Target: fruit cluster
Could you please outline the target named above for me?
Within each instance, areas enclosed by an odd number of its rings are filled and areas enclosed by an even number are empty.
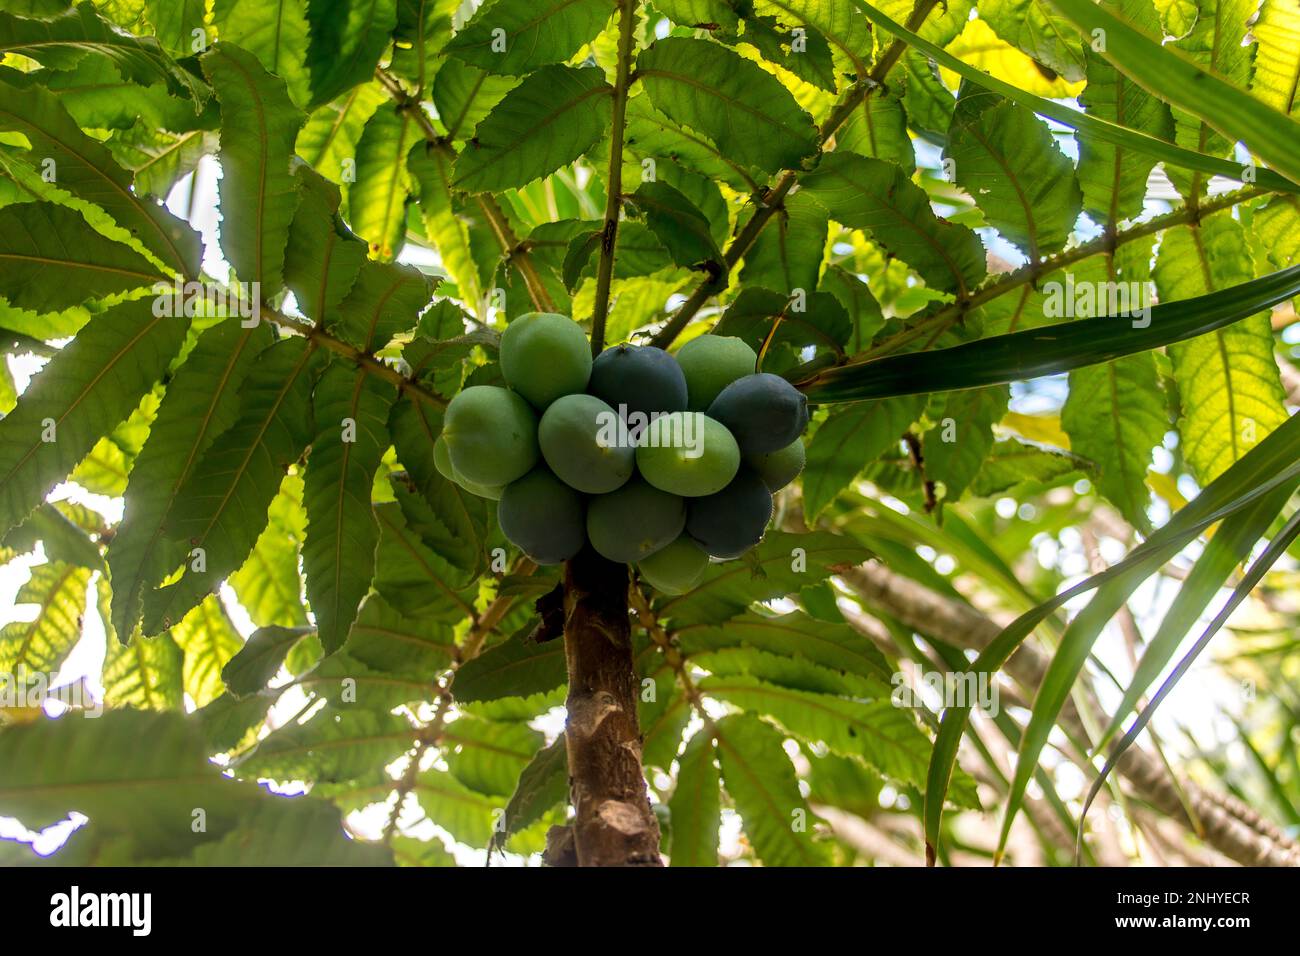
[[[737,558],[760,541],[773,514],[772,494],[793,480],[804,467],[805,451],[800,437],[808,422],[807,399],[780,376],[755,372],[756,353],[741,339],[711,335],[698,336],[673,355],[659,348],[622,345],[608,348],[593,360],[584,330],[568,317],[549,313],[528,313],[509,323],[500,340],[500,369],[509,388],[479,385],[466,388],[450,402],[434,452],[442,474],[474,494],[498,500],[498,520],[505,537],[541,564],[559,563],[576,555],[587,541],[607,560],[638,565],[644,579],[667,594],[690,590],[711,559]]]

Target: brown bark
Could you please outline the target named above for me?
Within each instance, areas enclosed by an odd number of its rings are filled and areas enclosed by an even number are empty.
[[[635,676],[627,600],[628,574],[626,566],[605,560],[588,547],[567,564],[565,586],[565,645],[569,680],[566,729],[571,801],[576,814],[571,826],[573,853],[578,866],[661,866],[659,825],[648,800],[642,765]]]

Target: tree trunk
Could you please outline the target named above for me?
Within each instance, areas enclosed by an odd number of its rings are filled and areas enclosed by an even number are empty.
[[[641,761],[641,740],[627,598],[628,574],[626,566],[609,562],[588,547],[566,565],[565,596],[565,643],[569,685],[567,701],[566,741],[572,802],[576,815],[571,827],[573,849],[578,866],[661,866],[659,826],[648,799]]]

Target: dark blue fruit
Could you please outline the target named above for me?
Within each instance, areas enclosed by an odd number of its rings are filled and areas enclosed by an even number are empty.
[[[683,411],[687,409],[688,395],[685,375],[675,359],[664,350],[651,346],[641,347],[625,344],[606,349],[594,361],[587,392],[600,398],[626,417],[632,413],[639,412],[647,416],[653,413]]]
[[[690,499],[686,528],[688,534],[711,556],[722,559],[736,558],[757,544],[762,538],[773,512],[772,496],[760,476],[749,467],[743,466],[728,487],[713,495]]]
[[[507,486],[502,493],[498,506],[498,522],[505,537],[539,564],[558,564],[574,556],[581,550],[586,538],[585,511],[582,496],[544,468],[539,467]]]
[[[770,453],[786,447],[801,435],[809,421],[807,398],[782,377],[768,373],[756,373],[739,379],[724,388],[707,410],[708,416],[720,422],[731,431],[744,456]]]

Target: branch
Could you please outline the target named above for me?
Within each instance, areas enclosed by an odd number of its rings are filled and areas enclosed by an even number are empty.
[[[819,131],[819,146],[811,164],[832,149],[834,134],[871,93],[882,86],[886,77],[906,49],[906,43],[895,39],[861,82],[850,89],[842,102],[835,107]],[[748,251],[772,217],[782,206],[783,200],[797,182],[798,170],[787,169],[781,175],[775,186],[760,197],[762,202],[739,233],[734,237],[723,255],[723,277],[727,275]],[[663,348],[671,344],[713,293],[712,278],[701,282],[664,327],[651,340],[652,345]],[[906,26],[915,32],[940,0],[917,0]]]
[[[619,0],[620,28],[616,77],[614,89],[610,154],[606,186],[607,192],[591,330],[591,348],[594,356],[603,349],[622,198],[622,169],[626,114],[634,39],[636,1],[632,0]]]
[[[1152,235],[1173,226],[1198,223],[1207,216],[1266,194],[1268,190],[1251,187],[1228,193],[1198,206],[1185,206],[1126,229],[1107,234],[1047,258],[1030,263],[972,291],[870,349],[855,356],[846,365],[861,364],[895,351],[926,333],[931,333],[927,345],[949,328],[961,321],[970,310],[1008,293],[1037,282],[1041,277],[1098,254],[1114,251],[1117,247]]]
[[[514,264],[523,279],[534,307],[540,311],[554,312],[554,303],[542,282],[525,246],[514,233],[504,212],[490,193],[473,194],[507,259]],[[394,101],[399,112],[404,113],[416,123],[426,140],[435,148],[454,158],[456,154],[449,140],[438,132],[419,101],[408,94],[397,80],[381,68],[376,68],[375,76]]]
[[[981,650],[1002,632],[999,625],[975,609],[876,564],[867,564],[845,573],[841,578],[867,605],[881,608],[911,629],[958,647]],[[1300,846],[1233,796],[1212,794],[1191,781],[1183,781],[1184,796],[1202,826],[1204,843],[1243,865],[1300,866]],[[1177,788],[1160,762],[1148,753],[1132,747],[1116,768],[1132,787],[1137,796],[1171,818],[1192,826]],[[1008,661],[1006,670],[1027,688],[1037,688],[1045,676],[1049,661],[1038,649],[1023,643]],[[1059,720],[1068,733],[1088,739],[1076,710],[1068,703]]]

